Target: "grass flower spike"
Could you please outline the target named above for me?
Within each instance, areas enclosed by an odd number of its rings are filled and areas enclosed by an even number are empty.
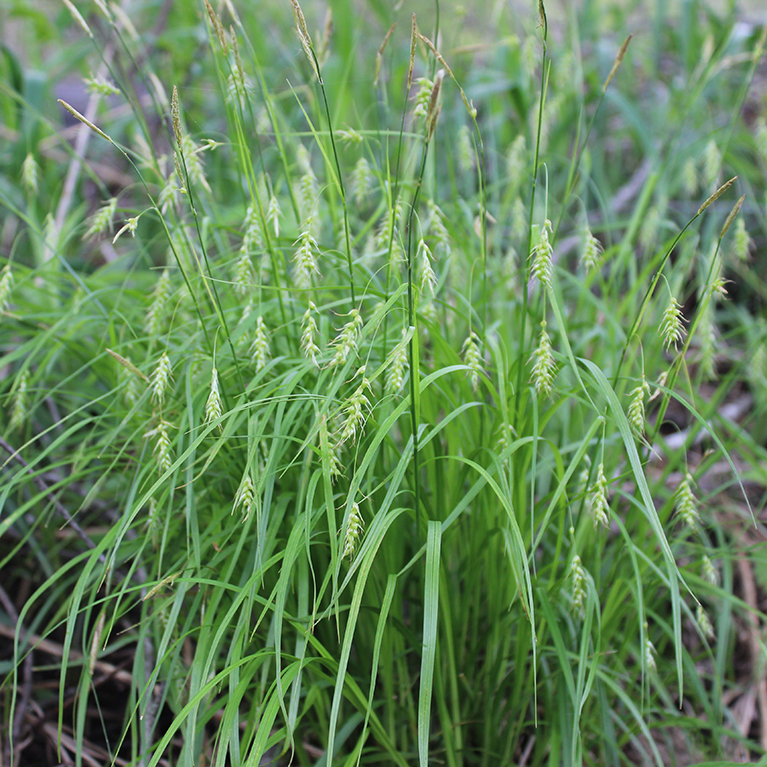
[[[266,365],[270,357],[270,348],[268,338],[268,331],[262,316],[259,315],[256,322],[255,336],[250,348],[251,358],[257,372],[261,371]]]
[[[532,262],[531,274],[533,278],[538,280],[542,286],[548,289],[552,288],[552,264],[553,248],[550,242],[549,236],[552,230],[552,223],[547,219],[541,229],[538,243],[534,246],[531,254]]]
[[[352,505],[344,539],[343,546],[342,558],[346,558],[353,559],[363,532],[363,520],[357,503],[355,501]]]
[[[469,369],[469,374],[472,390],[476,392],[478,388],[481,374],[483,369],[482,358],[480,351],[480,339],[474,332],[470,332],[463,345],[462,351],[464,362]]]
[[[679,343],[683,342],[686,333],[683,322],[683,317],[681,311],[681,307],[672,295],[670,301],[664,312],[660,330],[661,335],[665,349],[670,350],[672,346],[676,350]]]
[[[644,399],[650,392],[650,388],[643,375],[641,381],[638,386],[634,388],[630,394],[630,402],[627,413],[627,418],[632,431],[634,435],[637,439],[643,439],[645,428],[645,410]]]
[[[697,508],[697,500],[693,492],[692,487],[695,482],[688,471],[677,489],[674,498],[674,502],[676,514],[680,517],[685,525],[689,528],[694,529],[699,516]]]
[[[156,427],[145,435],[148,438],[155,437],[155,444],[153,452],[156,458],[158,470],[161,475],[165,474],[170,471],[173,461],[169,431],[172,427],[167,421],[160,419]]]
[[[392,395],[400,391],[404,383],[404,379],[407,368],[407,362],[408,354],[407,345],[404,340],[406,335],[406,331],[403,327],[402,335],[403,339],[397,346],[394,352],[391,364],[386,372],[385,387],[386,394]]]
[[[350,319],[342,328],[333,343],[334,355],[330,363],[330,368],[344,363],[352,352],[356,353],[357,347],[357,341],[363,324],[361,316],[358,310],[352,309],[349,315]]]
[[[256,505],[256,494],[255,487],[250,472],[247,468],[244,474],[239,487],[235,495],[231,512],[232,514],[239,508],[241,508],[241,515],[242,521],[246,521],[250,516]]]
[[[218,375],[218,371],[214,364],[211,374],[210,392],[206,403],[205,412],[205,423],[210,423],[220,419],[222,412],[222,403],[219,388]],[[219,431],[224,428],[219,423]]]
[[[597,468],[597,476],[594,484],[587,494],[586,501],[586,505],[589,513],[592,517],[595,528],[600,525],[607,527],[609,524],[609,505],[607,495],[607,489],[608,485],[604,472],[604,465],[600,462]]]
[[[309,360],[316,366],[318,366],[317,355],[321,352],[316,342],[318,334],[317,325],[313,315],[316,310],[314,303],[310,301],[307,309],[303,316],[302,324],[301,326],[302,330],[300,342],[300,347],[303,354]]]
[[[7,310],[11,293],[13,288],[13,276],[10,265],[6,265],[0,272],[0,311]]]
[[[151,377],[150,383],[152,394],[152,401],[161,406],[165,403],[166,390],[172,380],[172,369],[170,360],[167,352],[163,352],[160,358],[153,374]]]
[[[541,330],[537,347],[533,354],[533,365],[531,373],[531,381],[537,394],[543,398],[551,396],[557,366],[552,351],[551,341],[546,329],[547,324],[544,319],[541,323]]]

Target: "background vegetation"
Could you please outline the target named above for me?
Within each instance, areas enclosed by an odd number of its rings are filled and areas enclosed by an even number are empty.
[[[766,19],[733,3],[436,4],[335,1],[327,4],[130,2],[46,4],[14,0],[0,11],[8,36],[0,60],[0,403],[0,614],[2,761],[9,764],[569,765],[741,763],[767,754],[767,673],[764,642],[767,361],[764,270],[767,226]]]

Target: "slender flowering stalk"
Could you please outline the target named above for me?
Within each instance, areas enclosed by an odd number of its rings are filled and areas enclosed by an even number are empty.
[[[244,473],[239,487],[235,495],[231,513],[233,514],[239,508],[241,508],[241,518],[243,522],[249,518],[256,505],[256,493],[255,486],[252,479],[250,470],[246,469]]]
[[[387,395],[392,395],[400,391],[404,383],[404,377],[407,369],[408,351],[407,343],[405,341],[406,331],[403,327],[402,335],[403,339],[394,350],[391,363],[386,372],[385,385],[385,391]]]
[[[318,246],[316,241],[310,233],[311,219],[307,219],[306,228],[301,234],[297,242],[299,246],[293,259],[296,268],[295,273],[295,281],[297,286],[301,289],[308,289],[311,285],[313,274],[321,275],[317,263],[316,254],[318,251]]]
[[[583,248],[581,256],[581,263],[587,272],[598,269],[602,262],[602,247],[600,242],[592,233],[587,226],[584,235],[584,239]]]
[[[29,193],[35,195],[38,190],[38,185],[39,167],[33,153],[28,153],[22,165],[22,171],[21,178],[22,184]]]
[[[316,310],[315,305],[311,300],[302,320],[302,331],[300,343],[301,350],[305,357],[311,361],[316,366],[318,367],[317,356],[321,351],[317,345],[316,340],[318,333],[317,325],[313,315]]]
[[[355,391],[343,407],[344,420],[338,442],[339,446],[350,440],[356,442],[357,431],[364,427],[366,412],[370,410],[370,404],[364,392],[371,390],[370,383],[365,374],[364,366],[356,373],[363,378]]]
[[[162,328],[162,325],[165,319],[167,304],[170,296],[171,286],[170,272],[166,267],[163,271],[154,288],[152,302],[146,316],[144,326],[146,335],[152,338],[158,335]]]
[[[359,509],[359,505],[355,501],[352,505],[344,539],[342,558],[353,558],[364,530],[362,517]]]
[[[646,637],[645,641],[644,652],[644,661],[647,668],[652,671],[655,671],[657,667],[656,662],[656,651],[654,646],[650,639]]]
[[[552,229],[551,222],[547,218],[543,225],[538,243],[534,246],[531,252],[532,264],[531,271],[532,277],[536,279],[546,288],[552,288],[552,262],[553,248],[549,239],[549,235]]]
[[[153,451],[157,461],[158,470],[161,475],[165,474],[170,471],[173,462],[173,458],[169,433],[171,426],[167,421],[161,418],[156,427],[152,430],[146,433],[146,438],[155,438],[155,445]]]
[[[595,528],[599,525],[608,526],[609,522],[609,505],[607,495],[607,489],[608,485],[604,472],[604,465],[600,462],[597,469],[597,476],[594,484],[587,495],[586,504],[589,513],[592,516]]]
[[[569,575],[572,581],[572,594],[571,601],[572,609],[582,618],[584,614],[584,606],[586,591],[587,576],[579,555],[575,555],[570,566]]]
[[[166,351],[164,351],[161,356],[156,368],[151,378],[150,383],[152,394],[152,400],[160,406],[164,405],[166,391],[172,379],[172,369],[170,360]]]
[[[99,236],[108,230],[111,232],[113,227],[113,222],[116,211],[117,203],[117,198],[113,197],[101,206],[88,220],[88,227],[82,239],[91,239]]]
[[[643,374],[638,386],[634,388],[630,394],[630,402],[627,413],[627,418],[632,431],[634,435],[637,439],[642,439],[645,431],[645,409],[644,400],[645,396],[649,394],[650,388]]]
[[[13,276],[10,265],[8,263],[0,272],[0,312],[8,309],[9,301],[13,287]]]
[[[469,373],[472,389],[477,392],[480,380],[480,376],[483,370],[482,357],[480,350],[480,339],[472,330],[469,334],[463,344],[462,351],[464,362],[469,369]]]
[[[205,417],[204,422],[209,423],[217,421],[222,417],[222,403],[220,394],[217,368],[213,365],[211,375],[210,392],[206,403],[205,412]],[[222,426],[219,422],[219,431],[222,431]]]
[[[29,372],[26,368],[21,371],[16,379],[12,393],[11,400],[11,413],[9,425],[10,431],[15,431],[22,426],[27,415],[28,409],[28,394]]]
[[[420,256],[420,288],[421,292],[428,290],[433,297],[437,284],[437,279],[431,265],[431,252],[428,246],[422,238],[418,243],[417,252],[417,256]]]
[[[360,313],[357,309],[352,309],[349,315],[350,319],[342,328],[333,343],[334,355],[330,363],[330,367],[336,366],[345,363],[351,351],[356,353],[357,347],[357,342],[363,323]]]
[[[547,324],[544,319],[541,323],[541,331],[538,345],[533,354],[533,365],[531,373],[531,380],[538,396],[547,397],[551,396],[554,378],[556,374],[557,366],[553,356],[551,341],[546,329]]]
[[[263,369],[266,365],[270,357],[270,350],[268,338],[268,331],[262,316],[259,315],[256,322],[255,336],[250,348],[250,353],[257,373]]]
[[[266,217],[267,221],[272,227],[276,238],[279,238],[279,220],[282,215],[278,199],[272,194],[270,198]]]
[[[676,350],[679,343],[683,342],[686,332],[683,322],[683,317],[681,311],[681,307],[674,296],[670,296],[670,301],[664,312],[660,330],[661,335],[665,349],[669,351],[672,346]]]
[[[699,517],[697,507],[697,500],[693,492],[692,488],[694,481],[690,473],[688,471],[676,491],[674,498],[675,509],[676,513],[682,520],[687,527],[694,529],[697,521]]]

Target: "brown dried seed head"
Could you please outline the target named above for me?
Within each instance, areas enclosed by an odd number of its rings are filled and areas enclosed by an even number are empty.
[[[171,112],[173,128],[176,141],[180,148],[182,141],[179,101],[177,86],[175,84],[172,89],[171,106]],[[180,179],[184,178],[179,174]]]
[[[738,215],[741,209],[743,203],[745,199],[745,195],[743,195],[737,202],[728,216],[722,229],[720,235],[720,239],[723,238],[733,222]]]
[[[736,176],[726,182],[715,191],[700,207],[697,212],[696,216],[701,214],[704,211],[723,194],[729,189],[738,177]]]
[[[603,93],[605,93],[611,80],[622,62],[625,56],[629,44],[632,38],[631,33],[626,39],[621,47],[610,72],[603,86]]]
[[[378,83],[382,61],[382,56],[385,48],[396,26],[396,21],[390,28],[385,36],[376,56],[376,71],[374,81],[374,85],[377,85]],[[411,75],[412,73],[412,64],[411,66]]]

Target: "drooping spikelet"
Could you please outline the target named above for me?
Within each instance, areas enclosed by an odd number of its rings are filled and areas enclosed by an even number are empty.
[[[318,367],[317,356],[321,352],[316,342],[318,334],[317,325],[313,315],[316,310],[315,304],[310,300],[308,307],[303,316],[300,346],[301,350],[305,357],[311,361],[316,366]]]
[[[7,309],[9,304],[9,300],[13,287],[13,276],[11,268],[9,264],[7,264],[0,272],[0,311],[3,311]]]
[[[593,519],[594,526],[602,525],[606,527],[609,523],[609,505],[607,495],[607,489],[608,485],[604,472],[604,466],[601,461],[597,468],[597,476],[595,482],[587,494],[586,501],[586,505],[589,513]]]
[[[155,443],[153,451],[157,461],[158,470],[161,475],[167,473],[171,469],[173,461],[170,438],[168,433],[171,426],[167,421],[161,418],[155,428],[146,433],[146,438],[155,438]]]
[[[264,368],[270,358],[270,348],[268,338],[268,331],[262,316],[259,315],[256,322],[256,326],[254,338],[250,348],[250,353],[257,373]]]
[[[464,362],[469,369],[468,373],[471,383],[472,389],[477,392],[483,367],[482,362],[482,355],[480,351],[480,340],[476,333],[471,331],[465,340],[462,349]]]
[[[414,117],[426,116],[430,98],[434,84],[430,79],[424,77],[417,79],[418,89],[415,99],[413,113]]]
[[[22,184],[27,191],[33,195],[37,193],[38,187],[39,166],[33,154],[28,152],[22,165],[22,171],[21,178]]]
[[[321,275],[317,263],[316,254],[318,251],[318,244],[310,232],[311,218],[306,223],[304,230],[297,241],[298,247],[293,259],[295,266],[295,282],[297,287],[301,289],[307,289],[311,286],[313,274]]]
[[[29,371],[25,367],[18,375],[14,383],[11,395],[11,414],[9,424],[10,431],[15,431],[22,426],[27,415],[28,409],[28,397]]]
[[[88,227],[82,239],[96,238],[108,230],[111,232],[113,227],[113,222],[116,211],[117,203],[117,198],[113,197],[101,206],[87,221]]]
[[[675,351],[684,339],[686,332],[683,322],[683,317],[681,311],[681,307],[672,294],[669,304],[664,312],[660,330],[661,335],[665,349],[669,351],[673,345]]]
[[[746,228],[744,219],[740,217],[737,222],[732,241],[731,250],[732,257],[738,261],[743,262],[747,262],[751,250],[754,246],[754,242]]]
[[[205,412],[205,416],[204,423],[210,423],[216,421],[222,416],[222,404],[219,386],[218,375],[217,369],[214,364],[211,373],[210,393],[206,403]],[[222,425],[219,423],[219,430],[222,430]]]
[[[374,187],[375,177],[369,163],[365,157],[361,157],[357,162],[351,174],[351,197],[354,202],[361,206],[367,203]]]
[[[363,520],[359,509],[359,505],[355,502],[352,506],[344,538],[342,558],[353,558],[364,529],[363,524]]]
[[[696,609],[696,621],[701,632],[705,637],[711,639],[715,638],[715,632],[712,624],[707,614],[702,605],[699,602]]]
[[[553,248],[550,242],[549,235],[552,229],[551,222],[547,219],[542,227],[538,243],[533,248],[531,254],[532,261],[531,276],[536,279],[546,288],[552,288],[552,264]]]
[[[634,435],[638,439],[642,439],[645,431],[645,411],[644,398],[650,392],[650,388],[643,374],[638,386],[633,389],[630,394],[630,401],[627,412],[627,419]]]
[[[462,125],[459,130],[457,152],[459,168],[463,174],[468,174],[473,170],[475,162],[475,156],[471,138],[471,132],[467,125]]]
[[[704,150],[703,157],[703,179],[707,191],[717,186],[722,163],[722,155],[713,137],[707,144]]]
[[[678,487],[674,497],[675,512],[682,520],[687,527],[694,529],[698,519],[697,500],[693,492],[692,488],[694,481],[690,473],[687,472]]]
[[[339,446],[349,440],[356,441],[357,431],[363,428],[367,411],[370,411],[370,404],[365,394],[366,391],[370,391],[370,383],[365,374],[365,365],[357,372],[356,377],[361,377],[361,382],[352,395],[343,406],[343,422],[338,442]]]
[[[431,265],[431,251],[423,239],[418,242],[417,255],[418,265],[420,276],[420,289],[422,293],[427,290],[434,295],[437,284],[437,279]]]
[[[393,354],[391,363],[386,372],[385,385],[385,390],[386,394],[391,395],[400,391],[403,385],[408,360],[407,353],[407,345],[405,341],[406,331],[403,327],[402,334],[403,338],[395,349]]]
[[[531,373],[531,381],[538,395],[542,397],[550,397],[553,387],[553,383],[557,368],[553,355],[551,341],[546,329],[547,324],[544,319],[541,323],[541,331],[538,345],[533,353],[533,367]]]
[[[279,238],[279,220],[282,216],[282,214],[278,199],[273,193],[270,197],[266,218],[268,224],[270,224],[274,232],[275,237]]]
[[[598,269],[602,262],[602,247],[600,242],[592,233],[587,226],[584,233],[583,247],[581,257],[581,263],[587,272]]]
[[[172,379],[172,369],[170,360],[166,350],[161,356],[155,369],[151,377],[150,383],[152,395],[152,400],[160,406],[164,404],[167,389]]]
[[[587,577],[586,571],[582,564],[580,556],[576,554],[573,559],[569,571],[569,576],[572,581],[572,586],[571,601],[572,609],[581,617],[583,617],[584,611],[586,593]]]
[[[430,214],[428,228],[429,235],[433,240],[435,248],[441,247],[446,255],[450,254],[450,237],[444,222],[444,215],[440,209],[430,198],[427,202],[427,206]]]
[[[356,352],[357,348],[357,342],[363,323],[360,313],[357,309],[352,309],[349,315],[350,319],[341,329],[332,346],[334,350],[334,355],[329,365],[331,367],[345,363],[351,352]]]
[[[152,300],[145,319],[144,327],[146,335],[152,338],[159,334],[166,317],[166,309],[171,290],[171,282],[169,270],[166,267],[163,271],[154,288]]]
[[[689,197],[693,197],[697,193],[699,184],[697,166],[695,159],[690,156],[684,163],[681,174],[683,192]]]
[[[256,505],[256,491],[250,470],[246,468],[233,501],[232,514],[241,506],[241,518],[243,522],[249,518]]]
[[[709,557],[704,554],[702,559],[701,572],[703,578],[709,583],[714,586],[718,585],[719,579],[717,571],[713,563]]]

